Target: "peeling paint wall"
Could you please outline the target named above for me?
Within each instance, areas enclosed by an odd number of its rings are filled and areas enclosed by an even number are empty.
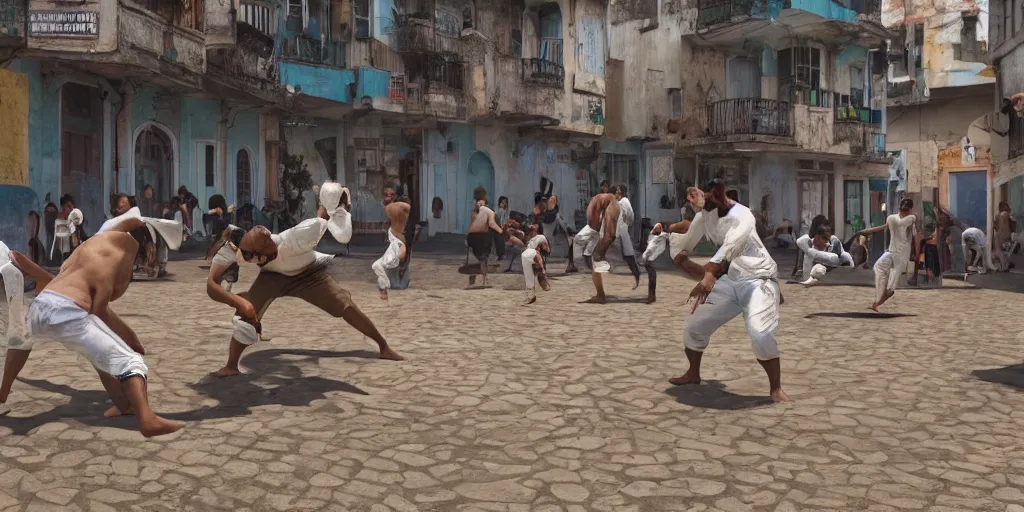
[[[27,76],[0,68],[0,133],[4,133],[0,140],[0,185],[15,185],[28,186],[29,156],[28,120],[29,116],[29,81]]]

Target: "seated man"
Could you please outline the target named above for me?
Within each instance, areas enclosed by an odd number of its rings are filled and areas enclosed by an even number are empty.
[[[820,283],[828,271],[841,266],[853,267],[854,263],[853,257],[847,252],[842,249],[842,245],[838,244],[839,255],[831,249],[832,239],[839,240],[833,236],[827,223],[822,223],[817,229],[813,237],[806,235],[801,236],[796,243],[804,256],[803,267],[803,275],[808,277],[801,283],[805,286],[812,286]]]
[[[151,410],[148,401],[146,381],[148,369],[142,357],[145,352],[136,334],[108,305],[123,296],[131,281],[133,265],[138,249],[137,242],[124,231],[143,224],[139,219],[125,223],[122,229],[95,235],[79,247],[64,264],[59,275],[54,278],[18,252],[9,252],[12,264],[23,273],[35,279],[41,291],[27,309],[27,330],[31,335],[9,341],[0,392],[0,403],[5,403],[16,378],[26,363],[33,347],[47,338],[54,339],[83,356],[93,365],[114,405],[104,416],[135,415],[139,422],[140,432],[146,437],[168,434],[179,430],[183,425],[160,417]],[[0,261],[0,267],[6,267],[6,262]]]

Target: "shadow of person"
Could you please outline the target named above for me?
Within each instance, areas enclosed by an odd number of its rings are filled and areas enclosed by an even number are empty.
[[[870,312],[822,312],[809,314],[804,317],[809,319],[814,318],[834,318],[857,319],[889,319],[909,317],[916,317],[916,314],[894,313]]]
[[[770,396],[756,396],[740,395],[727,391],[723,382],[711,380],[705,380],[699,385],[690,385],[674,386],[666,389],[665,393],[673,397],[680,403],[701,408],[720,410],[738,410],[774,404]]]
[[[364,395],[368,393],[349,383],[317,376],[303,376],[303,368],[318,359],[339,358],[377,359],[379,355],[368,350],[336,351],[289,349],[272,349],[249,353],[241,362],[249,371],[238,376],[220,379],[208,376],[189,386],[193,390],[217,401],[219,405],[178,413],[164,413],[159,410],[154,411],[166,418],[179,421],[194,421],[251,415],[254,408],[267,405],[280,405],[294,407],[308,406],[317,400],[325,399],[329,393],[340,392]],[[80,390],[67,385],[19,377],[19,381],[35,388],[69,397],[70,401],[61,404],[46,412],[29,417],[0,416],[0,426],[11,428],[16,435],[23,435],[42,425],[67,419],[73,419],[85,425],[111,427],[133,430],[139,428],[133,417],[105,418],[103,413],[109,405],[107,392],[100,390]],[[17,403],[11,409],[18,410]]]
[[[972,371],[972,375],[977,378],[984,381],[1012,387],[1020,389],[1024,389],[1024,363],[1022,363],[999,368]]]

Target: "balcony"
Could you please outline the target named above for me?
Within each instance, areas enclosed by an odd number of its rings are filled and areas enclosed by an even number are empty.
[[[850,106],[839,106],[834,109],[833,128],[833,143],[837,145],[846,144],[849,149],[849,154],[874,161],[882,161],[886,159],[885,136],[881,131],[881,112],[867,108]]]
[[[329,66],[339,68],[346,68],[345,44],[339,41],[322,40],[302,35],[298,35],[284,41],[281,58],[285,60],[309,64]]]
[[[522,64],[522,81],[536,84],[560,88],[564,86],[565,72],[563,66],[547,60],[536,58],[525,58],[521,60]]]
[[[768,0],[699,0],[698,5],[697,28],[704,29],[716,25],[732,21],[736,18],[768,18]]]
[[[274,40],[259,28],[244,22],[239,22],[237,26],[236,45],[224,48],[211,48],[207,50],[208,72],[204,81],[206,89],[228,97],[237,96],[241,93],[250,95],[256,101],[262,103],[273,103],[282,101],[280,90],[278,63],[274,55]]]
[[[391,40],[391,46],[395,51],[406,54],[441,53],[460,54],[462,50],[462,42],[458,36],[446,35],[436,30],[432,21],[427,19],[415,18],[407,16],[399,16],[395,22],[390,36]]]
[[[192,29],[169,23],[166,17],[127,2],[121,2],[118,17],[120,43],[127,49],[135,52],[120,52],[123,61],[131,67],[141,67],[148,71],[164,77],[171,77],[176,81],[186,82],[191,86],[201,86],[201,77],[206,71],[206,51],[205,40],[202,33]]]
[[[758,135],[784,137],[792,137],[791,107],[789,103],[775,100],[754,98],[730,99],[715,102],[707,106],[707,135],[711,137],[724,137],[736,135]]]

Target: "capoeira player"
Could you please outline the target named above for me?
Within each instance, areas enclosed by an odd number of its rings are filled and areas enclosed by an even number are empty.
[[[407,251],[407,245],[405,230],[410,214],[410,206],[404,197],[396,201],[391,202],[385,206],[385,214],[390,223],[390,227],[387,233],[389,245],[382,257],[377,260],[372,264],[372,268],[377,277],[377,286],[382,300],[388,300],[388,292],[392,284],[387,270],[397,269],[406,257]]]
[[[996,271],[1000,269],[993,262],[991,250],[984,232],[978,228],[974,227],[966,228],[962,233],[962,248],[965,265],[965,271],[964,278],[966,282],[969,270],[972,266],[977,269],[977,273],[984,274],[989,270]],[[973,251],[974,257],[970,257]]]
[[[574,242],[574,246],[583,247],[583,258],[591,263],[592,277],[597,294],[585,303],[605,304],[606,298],[603,283],[602,275],[610,271],[610,265],[605,259],[606,252],[616,238],[619,225],[620,210],[618,202],[613,194],[607,193],[602,193],[593,197],[587,208],[587,225],[577,233]]]
[[[499,234],[503,233],[503,228],[496,223],[494,212],[486,206],[485,200],[481,199],[476,201],[476,206],[473,212],[473,219],[467,232],[467,243],[475,258],[479,261],[480,273],[482,277],[482,286],[487,286],[487,280],[488,260],[491,252],[493,236],[491,230]],[[476,281],[476,274],[468,276],[470,286],[474,285]]]
[[[335,317],[341,317],[361,333],[377,342],[381,359],[398,360],[404,359],[390,347],[371,321],[352,301],[350,293],[341,287],[326,271],[333,256],[316,252],[316,247],[327,230],[341,243],[348,243],[352,234],[351,215],[340,203],[345,192],[338,183],[327,182],[320,189],[321,206],[316,218],[308,219],[277,235],[258,225],[243,235],[240,229],[226,229],[221,238],[221,246],[213,258],[207,282],[207,294],[215,301],[235,308],[234,327],[227,364],[213,375],[221,377],[239,374],[238,364],[243,351],[260,340],[261,325],[260,321],[266,310],[275,299],[283,297],[294,297],[302,299]],[[254,264],[259,265],[260,273],[247,291],[236,295],[218,285],[221,276],[235,260],[242,264]]]
[[[742,314],[758,361],[767,373],[772,399],[777,402],[787,401],[788,397],[781,387],[779,354],[775,336],[778,325],[781,293],[777,280],[777,266],[756,233],[756,219],[748,208],[727,198],[724,184],[715,179],[705,187],[703,201],[694,205],[702,209],[675,244],[684,259],[704,236],[721,247],[704,267],[693,264],[682,267],[699,281],[690,294],[694,301],[692,318],[685,324],[684,345],[690,367],[684,375],[669,381],[673,385],[696,384],[701,382],[700,369],[702,355],[715,331],[736,316]]]
[[[535,194],[535,207],[532,213],[535,223],[540,225],[539,232],[553,241],[557,230],[561,229],[565,236],[568,247],[567,257],[568,261],[565,273],[572,273],[578,272],[573,256],[573,238],[566,223],[559,210],[559,197],[553,194],[553,183],[546,178],[542,177],[540,191]]]
[[[803,274],[806,278],[801,284],[807,287],[819,284],[829,270],[843,266],[853,267],[854,263],[852,255],[844,250],[839,238],[832,235],[831,227],[827,221],[819,224],[813,233],[801,236],[795,243],[803,254]]]
[[[134,219],[142,220],[142,225],[132,223],[139,226],[133,229],[130,233],[140,246],[141,266],[140,270],[150,278],[158,277],[164,274],[169,257],[169,250],[177,251],[180,247],[183,239],[184,224],[179,221],[141,216],[140,207],[130,207],[125,196],[125,202],[118,205],[119,215],[104,222],[96,234],[109,231],[116,228],[126,221]]]
[[[544,291],[548,291],[550,287],[544,263],[544,256],[550,252],[550,247],[545,236],[538,234],[529,239],[521,255],[521,263],[525,280],[526,300],[525,305],[536,303],[536,285],[539,284]]]
[[[685,219],[676,223],[660,222],[654,225],[648,239],[648,244],[642,256],[643,261],[648,274],[648,304],[656,302],[656,283],[657,279],[654,261],[668,248],[674,265],[682,271],[698,279],[702,278],[704,274],[703,267],[689,260],[679,244],[686,240],[682,235],[687,234],[692,221]],[[687,201],[686,205],[692,208],[698,204],[704,205],[703,192],[698,188],[690,186],[687,190]]]
[[[624,185],[616,185],[614,188],[614,195],[617,199],[620,207],[619,226],[617,232],[621,245],[621,254],[635,279],[634,290],[638,287],[640,280],[640,270],[636,260],[635,251],[631,237],[630,230],[633,225],[635,218],[633,209],[627,195],[627,187]]]
[[[8,333],[8,347],[0,391],[0,403],[6,403],[14,381],[26,363],[32,349],[42,339],[55,339],[86,358],[95,368],[114,405],[104,415],[108,417],[133,414],[138,418],[140,431],[146,437],[170,434],[184,425],[160,417],[151,410],[148,401],[146,379],[148,369],[142,357],[145,352],[138,337],[128,325],[110,309],[109,304],[123,296],[131,280],[139,244],[125,231],[142,225],[140,219],[126,222],[116,230],[92,236],[75,250],[55,279],[19,252],[7,252],[7,247],[0,243],[0,274],[4,275],[8,294],[12,292],[13,283],[6,280],[12,273],[7,265],[12,265],[22,273],[36,280],[40,292],[29,306],[26,319],[17,319],[8,327],[23,326],[27,319],[27,333]],[[10,298],[18,303],[10,312],[21,311],[21,293]],[[20,292],[23,275],[11,279],[18,281],[16,291]]]
[[[876,300],[870,308],[875,311],[890,298],[894,295],[899,278],[906,269],[912,252],[912,247],[917,246],[916,216],[911,213],[914,204],[912,199],[907,198],[900,201],[899,212],[888,216],[884,225],[860,231],[858,235],[880,232],[888,228],[890,235],[889,249],[874,264]]]

